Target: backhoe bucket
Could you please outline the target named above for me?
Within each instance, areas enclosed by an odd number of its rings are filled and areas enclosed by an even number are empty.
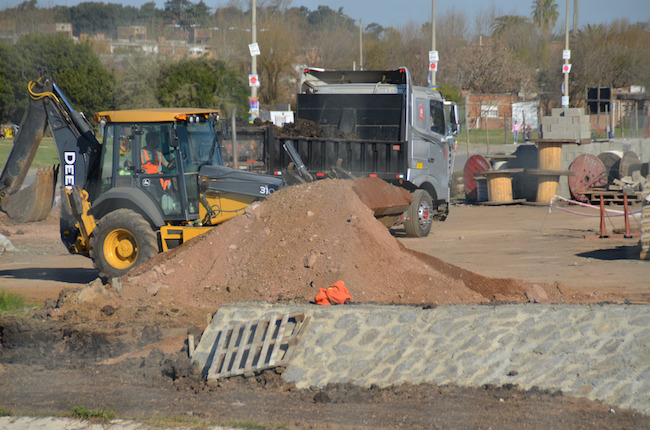
[[[0,201],[0,209],[4,212],[14,221],[20,223],[40,221],[45,219],[49,215],[54,201],[56,181],[58,172],[58,166],[50,168],[42,168],[38,169],[35,181],[30,185],[20,190],[13,194],[3,197]]]

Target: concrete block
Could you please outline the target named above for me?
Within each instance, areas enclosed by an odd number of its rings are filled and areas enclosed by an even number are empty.
[[[570,117],[577,117],[585,115],[585,111],[584,108],[570,108],[565,110],[565,116]]]
[[[555,133],[566,133],[567,129],[567,126],[564,124],[554,124],[556,125],[551,125],[550,130]]]
[[[554,117],[546,116],[541,118],[541,122],[542,126],[547,126],[553,124],[557,124],[558,119]]]

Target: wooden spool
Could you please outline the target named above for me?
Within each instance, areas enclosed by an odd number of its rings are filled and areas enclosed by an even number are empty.
[[[488,190],[488,200],[491,202],[509,202],[513,200],[512,193],[512,178],[510,174],[506,174],[500,175],[496,174],[494,175],[489,175],[487,180]]]
[[[560,170],[561,166],[562,142],[538,141],[537,145],[539,153],[539,170]]]
[[[477,201],[478,203],[487,202],[488,200],[488,196],[487,179],[484,177],[476,177],[476,181],[477,187],[476,186],[477,196]]]
[[[575,159],[570,165],[569,170],[574,173],[568,179],[569,188],[573,198],[579,201],[586,202],[590,199],[583,193],[590,188],[599,187],[604,187],[607,183],[607,178],[608,174],[604,165],[600,158],[590,154],[582,154]]]
[[[605,167],[608,179],[608,183],[612,182],[616,179],[620,179],[620,175],[619,170],[622,156],[615,152],[611,151],[607,151],[602,153],[597,156],[602,162]]]
[[[512,183],[512,173],[521,173],[524,169],[505,169],[496,171],[492,170],[479,173],[487,178],[488,197],[488,201],[492,203],[509,203],[513,202]]]
[[[463,181],[466,197],[469,202],[478,202],[478,197],[477,182],[474,176],[479,172],[481,172],[492,169],[487,159],[480,155],[474,155],[469,158],[465,164],[463,174]]]
[[[632,176],[635,171],[641,172],[642,166],[640,159],[636,153],[632,151],[626,151],[623,156],[620,163],[620,177]]]
[[[539,175],[538,180],[538,185],[536,201],[538,203],[549,204],[553,196],[556,195],[559,187],[559,175]]]

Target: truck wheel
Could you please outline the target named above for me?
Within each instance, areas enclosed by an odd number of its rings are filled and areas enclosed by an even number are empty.
[[[426,237],[429,233],[431,228],[433,215],[433,205],[432,200],[428,192],[421,189],[419,189],[413,192],[413,201],[406,211],[407,219],[404,223],[405,230],[408,237]]]
[[[140,214],[128,209],[119,209],[108,214],[100,219],[94,232],[90,239],[90,256],[101,278],[106,280],[115,277],[119,277],[125,274],[133,267],[147,260],[158,253],[157,237],[149,224]]]

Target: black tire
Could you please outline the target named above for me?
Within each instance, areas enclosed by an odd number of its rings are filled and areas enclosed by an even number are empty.
[[[431,228],[433,217],[433,211],[434,209],[431,197],[427,191],[420,189],[413,191],[413,200],[406,212],[407,218],[404,224],[407,237],[426,237],[429,233]]]
[[[101,278],[105,280],[115,277],[119,277],[125,274],[133,267],[144,262],[159,252],[156,233],[152,229],[148,222],[139,214],[129,209],[120,209],[109,213],[100,219],[90,239],[90,256]]]

